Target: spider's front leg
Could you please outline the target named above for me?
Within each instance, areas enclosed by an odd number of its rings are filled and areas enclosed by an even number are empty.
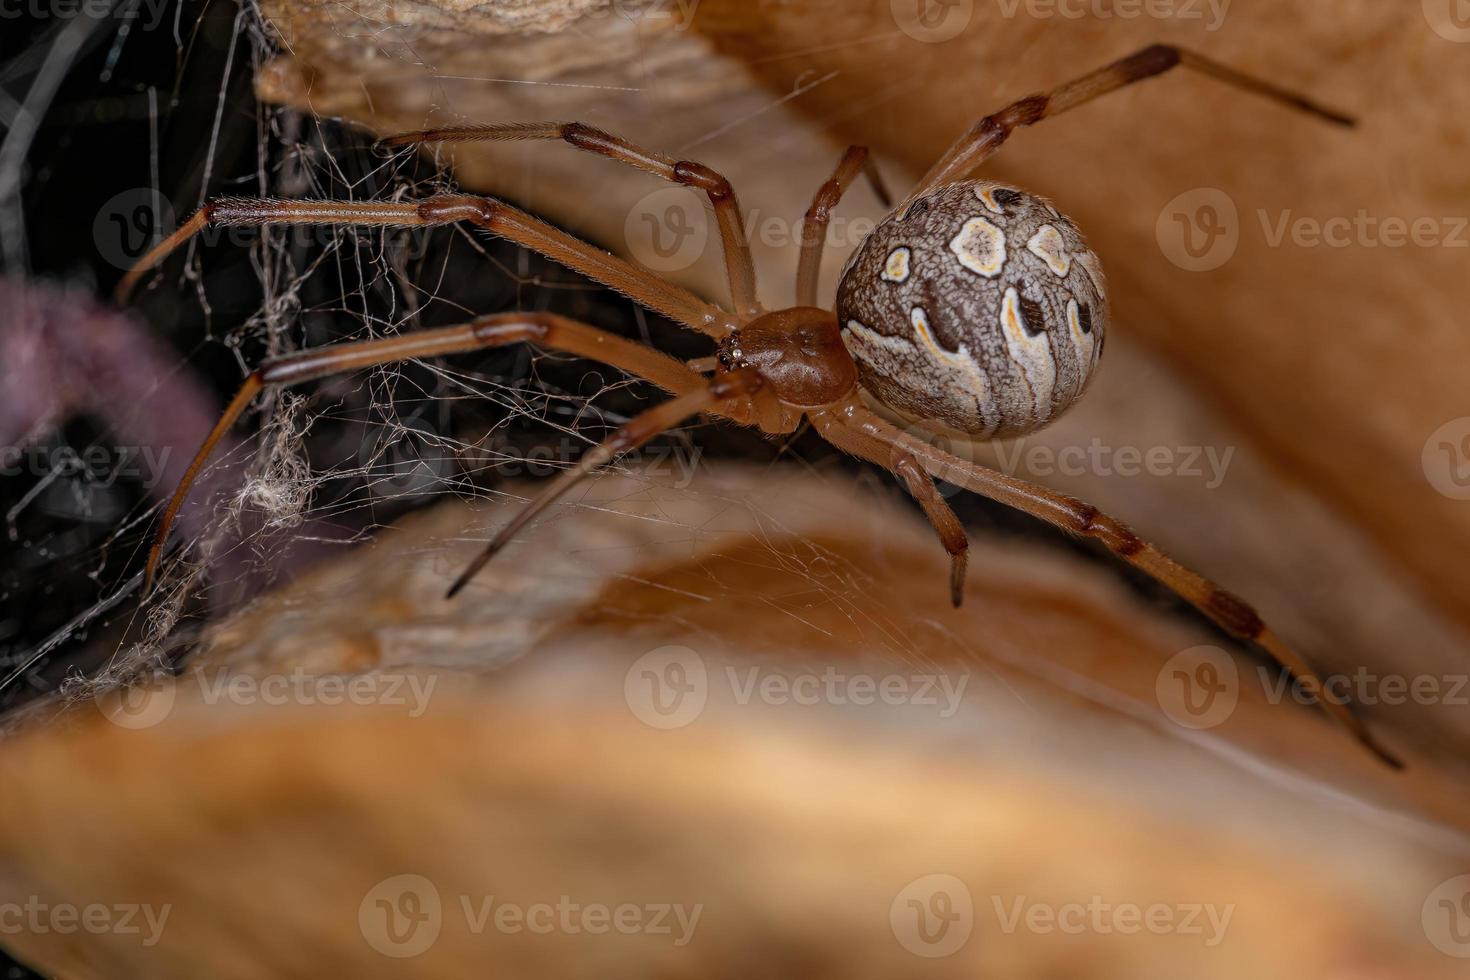
[[[1029,96],[979,120],[946,151],[924,176],[909,197],[910,202],[942,184],[963,179],[999,148],[1017,127],[1032,125],[1143,80],[1157,76],[1181,66],[1336,124],[1353,126],[1353,118],[1273,83],[1246,74],[1190,50],[1164,44],[1155,44],[1060,86],[1047,93]]]
[[[861,446],[875,441],[901,454],[911,454],[931,476],[953,483],[1040,519],[1071,533],[1099,540],[1116,555],[1181,596],[1229,634],[1261,648],[1310,690],[1325,712],[1382,761],[1399,770],[1404,763],[1380,744],[1347,705],[1333,699],[1320,676],[1304,659],[1276,636],[1247,602],[1163,553],[1123,524],[1089,504],[949,454],[893,426],[862,406],[852,403],[826,413],[822,424],[840,446],[842,438]]]
[[[429,143],[496,142],[535,140],[559,140],[581,150],[603,156],[673,183],[705,192],[713,208],[721,236],[734,311],[742,318],[759,314],[755,271],[740,206],[731,183],[721,174],[698,161],[678,160],[582,122],[543,122],[437,128],[399,134],[380,140],[380,145],[392,147]]]
[[[310,225],[386,227],[429,227],[469,222],[489,232],[523,246],[611,288],[685,326],[719,340],[733,330],[737,323],[728,314],[692,293],[570,235],[494,198],[468,195],[442,195],[418,201],[396,202],[304,201],[274,199],[220,198],[209,202],[172,234],[140,259],[118,284],[115,294],[119,303],[125,302],[142,277],[180,247],[208,227],[231,226]]]

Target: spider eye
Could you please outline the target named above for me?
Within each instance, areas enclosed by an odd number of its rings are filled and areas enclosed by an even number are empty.
[[[992,197],[997,203],[1003,207],[1019,202],[1022,198],[1022,194],[1014,189],[1006,188],[1000,188],[993,192]]]
[[[731,360],[729,356],[726,352],[721,351],[718,355],[718,361],[721,366],[727,369],[729,369],[731,365]]]

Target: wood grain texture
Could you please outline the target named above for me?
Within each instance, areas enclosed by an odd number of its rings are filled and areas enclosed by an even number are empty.
[[[137,934],[32,930],[5,941],[56,976],[447,976],[483,971],[521,976],[973,976],[1136,976],[1451,978],[1460,967],[1430,942],[1422,907],[1470,856],[1464,793],[1421,764],[1405,777],[1387,776],[1305,708],[1270,704],[1249,684],[1224,725],[1192,733],[1168,721],[1155,689],[1160,669],[1180,649],[1209,639],[1144,609],[1101,570],[1024,546],[978,552],[964,611],[948,609],[942,553],[896,496],[855,492],[849,481],[711,472],[696,491],[629,476],[601,479],[527,537],[456,604],[441,592],[482,534],[518,504],[433,510],[215,628],[189,670],[127,706],[115,696],[76,705],[7,743],[0,771],[14,803],[0,810],[0,903],[146,905],[169,914],[151,945]],[[688,943],[664,934],[497,928],[476,918],[489,895],[502,905],[679,903],[702,910]],[[951,875],[974,908],[968,940],[952,955],[930,959],[906,930],[907,898],[932,899],[933,875]],[[1227,925],[1129,932],[1106,910],[1101,926],[1046,927],[1048,908],[1211,908]],[[704,672],[704,702],[681,724],[665,724],[640,683],[670,650]],[[440,900],[437,937],[411,956],[387,934],[381,906],[426,881]],[[824,676],[882,684],[942,679],[959,699],[800,697]],[[1009,924],[1016,908],[1042,910],[1032,926]],[[352,704],[323,703],[349,689],[367,693]]]

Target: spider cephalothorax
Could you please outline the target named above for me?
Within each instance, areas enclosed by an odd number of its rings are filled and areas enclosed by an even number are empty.
[[[982,437],[1028,433],[1055,419],[1082,394],[1100,354],[1108,320],[1100,264],[1072,223],[1048,201],[992,181],[960,181],[919,198],[881,223],[849,260],[838,289],[836,313],[865,386],[890,407],[912,418]]]
[[[761,315],[728,335],[719,342],[716,356],[722,370],[752,369],[758,372],[775,396],[790,406],[806,409],[819,408],[837,403],[855,390],[858,384],[858,370],[847,350],[833,313],[814,307],[794,307]]]
[[[892,471],[920,504],[951,557],[951,601],[961,603],[968,544],[965,529],[933,481],[942,478],[1102,544],[1187,599],[1223,629],[1266,650],[1291,672],[1323,691],[1310,666],[1271,632],[1247,603],[1173,560],[1121,523],[1083,502],[956,457],[885,421],[866,406],[862,395],[926,424],[983,436],[1030,432],[1059,415],[1081,395],[1101,353],[1108,314],[1098,262],[1070,221],[1047,202],[1018,189],[969,177],[1015,131],[1180,64],[1335,122],[1350,121],[1289,92],[1184,50],[1157,44],[1053,90],[1018,101],[980,120],[945,152],[904,203],[863,242],[843,272],[833,312],[818,306],[817,286],[826,229],[833,209],[868,162],[866,148],[849,147],[805,214],[796,278],[797,306],[769,313],[761,308],[742,214],[729,181],[704,164],[669,157],[581,123],[530,123],[428,130],[389,139],[390,147],[444,141],[557,139],[707,195],[719,227],[732,299],[727,310],[489,196],[443,195],[419,201],[369,202],[224,199],[207,205],[139,262],[119,286],[121,296],[178,246],[210,225],[318,224],[419,227],[467,222],[543,254],[716,341],[716,357],[686,365],[654,349],[553,314],[501,313],[460,325],[328,346],[271,359],[252,372],[200,450],[165,512],[149,558],[150,584],[175,516],[211,450],[262,389],[375,365],[522,342],[593,358],[658,385],[676,396],[633,419],[562,474],[498,533],[449,591],[452,596],[530,520],[586,474],[699,412],[711,413],[774,434],[792,432],[804,419],[833,446]],[[1393,762],[1345,706],[1322,695],[1320,705],[1381,757]]]

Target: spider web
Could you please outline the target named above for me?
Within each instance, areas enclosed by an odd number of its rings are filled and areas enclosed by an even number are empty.
[[[93,541],[58,560],[96,586],[53,632],[10,653],[7,671],[25,667],[33,691],[60,682],[66,698],[83,698],[149,670],[173,668],[189,652],[205,624],[321,562],[343,554],[407,512],[446,496],[486,498],[507,492],[517,478],[542,477],[574,463],[583,451],[662,395],[603,366],[518,346],[435,361],[395,364],[263,394],[211,459],[181,517],[155,589],[140,608],[142,552],[170,485],[148,485]],[[408,332],[506,310],[551,310],[646,340],[683,357],[707,355],[707,342],[651,317],[626,300],[520,248],[456,228],[424,231],[297,227],[215,231],[173,256],[134,305],[144,321],[170,324],[176,359],[162,370],[203,376],[217,400],[212,414],[260,359],[294,350]],[[240,76],[253,77],[278,51],[254,4],[245,3],[229,15],[229,56],[215,77],[212,112],[197,133],[196,189],[173,193],[164,174],[150,190],[184,214],[214,194],[367,200],[407,200],[455,188],[452,175],[413,151],[388,155],[373,149],[370,137],[331,120],[240,96]],[[697,424],[659,440],[661,456],[688,472],[701,459],[690,432]],[[782,451],[753,436],[723,436],[738,454],[770,457]],[[76,506],[92,520],[100,502],[81,493]],[[615,467],[636,474],[646,460],[635,453]],[[22,500],[9,516],[14,526],[35,503]],[[240,150],[230,151],[232,130],[248,129]],[[112,419],[104,417],[90,439],[103,442]],[[160,217],[155,239],[178,223]],[[176,29],[181,59],[192,42]],[[107,654],[100,669],[83,652]]]

